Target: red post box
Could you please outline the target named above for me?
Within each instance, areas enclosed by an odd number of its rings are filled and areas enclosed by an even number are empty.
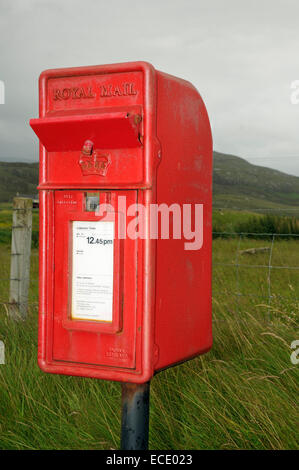
[[[142,62],[50,70],[41,73],[39,84],[40,102],[40,117],[29,122],[40,140],[40,245],[39,326],[38,361],[42,370],[53,373],[92,377],[127,382],[142,383],[150,380],[155,372],[207,352],[212,344],[211,310],[212,144],[209,120],[202,98],[189,82],[155,70],[150,64]]]

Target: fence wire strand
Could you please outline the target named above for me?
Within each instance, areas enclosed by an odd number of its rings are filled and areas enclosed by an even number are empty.
[[[295,291],[292,296],[282,295],[273,285],[272,275],[275,270],[282,270],[281,273],[285,273],[289,270],[295,274],[297,282],[299,279],[299,266],[283,265],[273,265],[273,257],[274,247],[280,238],[287,239],[291,238],[297,242],[299,239],[299,234],[285,233],[284,234],[267,232],[263,233],[247,232],[232,232],[225,231],[223,232],[213,232],[217,240],[223,236],[223,239],[228,239],[227,236],[237,239],[235,258],[233,262],[225,262],[213,261],[213,278],[218,267],[232,268],[235,272],[235,290],[226,292],[236,298],[235,304],[237,313],[240,313],[240,299],[243,298],[264,300],[267,305],[267,320],[271,320],[272,304],[273,300],[276,299],[287,301],[298,302],[298,298]],[[250,270],[253,268],[260,269],[264,269],[267,274],[267,295],[262,294],[260,295],[247,292],[241,292],[240,277],[240,269]],[[265,248],[269,251],[268,262],[261,264],[253,264],[243,263],[239,260],[241,255],[247,253],[249,254],[251,249],[241,250],[241,244],[245,239],[249,243],[255,239],[262,239],[266,237],[271,246]],[[252,249],[254,254],[259,253],[258,248]]]
[[[279,243],[279,239],[286,239],[291,238],[299,242],[299,234],[291,233],[272,233],[268,232],[262,233],[253,232],[216,231],[212,232],[216,242],[219,238],[226,239],[232,238],[237,239],[234,260],[230,262],[213,261],[213,278],[216,274],[217,269],[222,267],[235,269],[235,289],[225,292],[235,298],[236,311],[240,313],[240,299],[244,298],[264,300],[268,304],[267,316],[270,317],[271,310],[273,299],[277,298],[285,300],[299,301],[294,292],[290,297],[281,294],[273,284],[273,272],[277,270],[287,274],[288,270],[294,273],[299,282],[299,266],[273,264],[273,259],[274,247]],[[266,250],[269,251],[268,262],[250,264],[246,262],[243,263],[240,259],[244,252],[242,254],[241,246],[244,241],[251,241],[266,238],[270,245]],[[240,271],[245,269],[249,272],[253,269],[264,269],[267,274],[267,295],[264,295],[261,289],[261,295],[250,292],[250,284],[245,293],[241,286]],[[12,281],[22,281],[18,278],[12,278],[8,276],[0,277],[0,284]],[[31,277],[29,280],[30,284],[37,284],[39,279]],[[9,301],[1,299],[0,305],[12,305]],[[30,299],[28,305],[36,305],[39,303]],[[30,292],[30,297],[38,295]],[[9,257],[12,253],[8,252],[5,255]],[[3,260],[1,266],[3,275]],[[9,272],[9,267],[7,267],[6,272]],[[257,253],[259,247],[256,247]]]

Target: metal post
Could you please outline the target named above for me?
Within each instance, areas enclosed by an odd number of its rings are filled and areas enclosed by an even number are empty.
[[[142,384],[126,383],[122,383],[122,411],[121,434],[121,450],[148,450],[149,422],[149,408],[150,386],[150,382]]]
[[[10,284],[9,311],[10,316],[16,319],[25,319],[27,315],[29,282],[30,280],[30,264],[31,244],[32,222],[32,199],[17,197],[13,201],[13,216],[12,233],[11,256]]]

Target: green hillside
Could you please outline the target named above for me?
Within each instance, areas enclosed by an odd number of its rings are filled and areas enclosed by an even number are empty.
[[[238,156],[214,152],[214,172],[213,176],[214,208],[242,209],[251,211],[260,210],[284,211],[291,214],[299,213],[299,177],[289,175],[269,168],[253,165]],[[36,193],[36,187],[38,183],[38,163],[19,163],[0,162],[0,202],[10,201],[17,193],[30,195]]]
[[[37,190],[36,189],[38,182],[38,163],[7,162],[0,162],[0,202],[6,202],[11,200],[16,194],[16,193],[30,195],[36,194]]]
[[[263,209],[276,209],[280,207],[289,211],[299,209],[299,177],[289,175],[282,172],[265,167],[254,165],[239,157],[232,155],[214,152],[213,173],[214,207],[224,207],[253,210],[258,208]]]

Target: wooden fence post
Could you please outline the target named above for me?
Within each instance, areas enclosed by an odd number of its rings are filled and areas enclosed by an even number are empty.
[[[10,316],[16,319],[26,319],[28,304],[28,294],[30,278],[30,263],[31,247],[32,225],[32,199],[29,198],[15,197],[13,201],[13,210],[11,256],[10,284],[9,311]]]

